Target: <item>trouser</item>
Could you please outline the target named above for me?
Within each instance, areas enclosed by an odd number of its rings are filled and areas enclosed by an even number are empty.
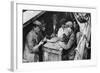
[[[63,49],[62,54],[62,60],[74,60],[75,54],[76,53],[74,49],[75,48],[67,50]]]
[[[24,54],[24,62],[38,62],[39,57],[38,54],[32,53],[25,51]]]
[[[39,50],[37,54],[39,55],[39,61],[42,62],[43,60],[43,51],[42,46],[43,46],[42,44],[39,48]]]

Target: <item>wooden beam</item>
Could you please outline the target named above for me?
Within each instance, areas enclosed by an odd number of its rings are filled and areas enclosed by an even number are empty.
[[[32,18],[28,21],[23,24],[23,28],[30,24],[30,23],[34,21],[46,12],[47,11],[43,11],[37,15],[36,16]]]

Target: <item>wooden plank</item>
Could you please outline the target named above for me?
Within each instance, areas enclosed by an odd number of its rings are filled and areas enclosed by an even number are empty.
[[[23,28],[30,24],[30,23],[34,21],[46,12],[47,11],[43,11],[36,16],[32,18],[28,21],[23,24]]]

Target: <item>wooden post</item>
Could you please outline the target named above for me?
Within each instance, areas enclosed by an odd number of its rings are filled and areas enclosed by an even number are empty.
[[[56,30],[57,18],[56,14],[54,14],[53,17],[53,34],[56,35]]]

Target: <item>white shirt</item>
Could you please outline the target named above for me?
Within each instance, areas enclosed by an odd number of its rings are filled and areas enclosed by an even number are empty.
[[[62,27],[58,30],[58,32],[57,36],[61,38],[63,37],[64,31]]]

